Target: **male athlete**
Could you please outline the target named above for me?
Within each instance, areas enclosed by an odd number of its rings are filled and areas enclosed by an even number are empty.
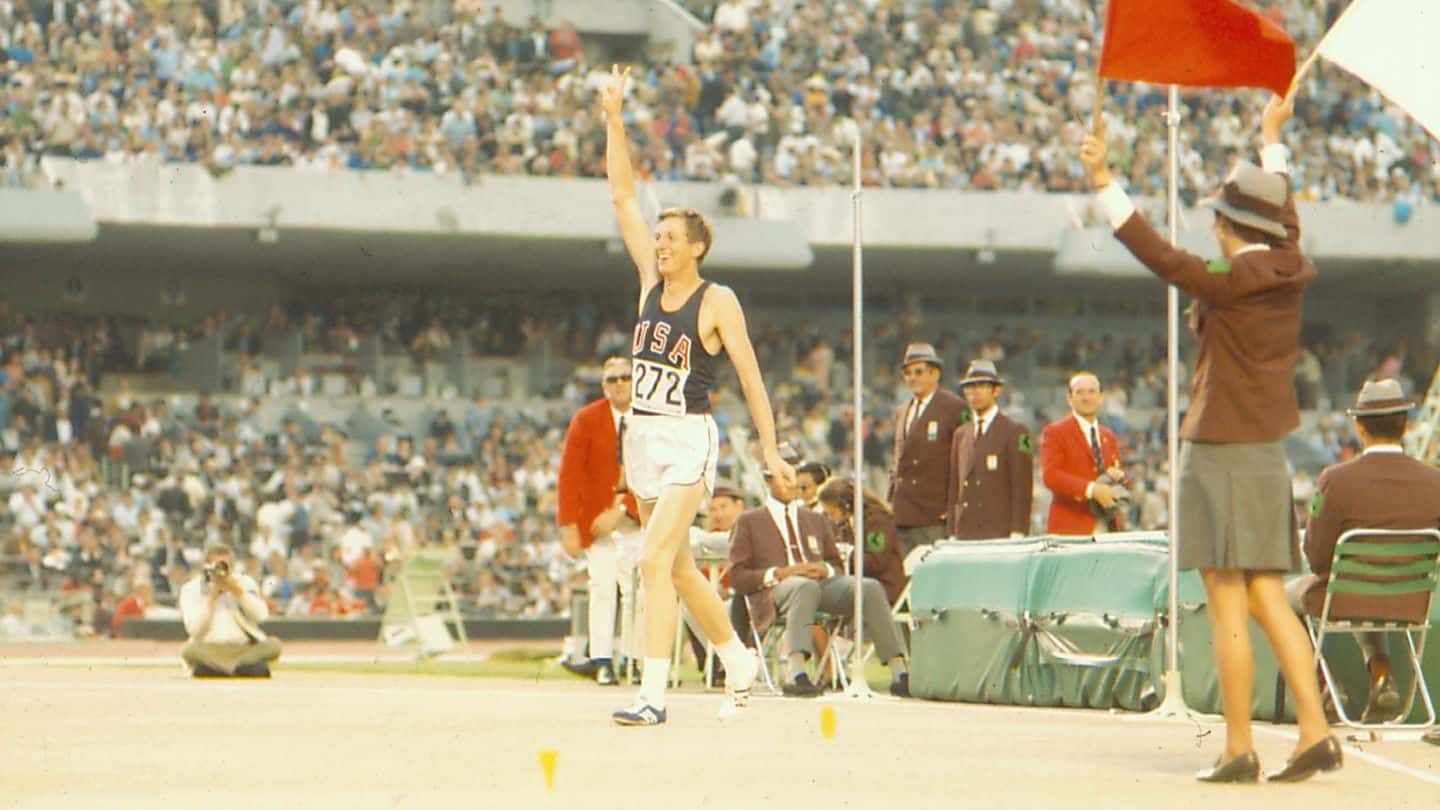
[[[627,420],[621,444],[627,484],[638,500],[645,541],[640,566],[645,598],[645,658],[640,691],[633,705],[612,715],[620,725],[657,725],[666,721],[666,684],[676,623],[676,594],[714,644],[727,672],[727,698],[720,711],[723,719],[746,705],[759,663],[740,642],[713,587],[696,567],[687,537],[702,499],[715,487],[719,432],[710,412],[710,393],[722,352],[729,352],[755,425],[767,471],[794,484],[794,471],[777,450],[773,415],[740,305],[732,289],[700,279],[698,268],[711,246],[711,228],[704,216],[688,208],[661,211],[653,235],[639,207],[622,110],[628,72],[615,67],[610,84],[601,90],[607,130],[607,174],[623,241],[639,272],[639,314],[632,341],[633,365],[632,417]]]

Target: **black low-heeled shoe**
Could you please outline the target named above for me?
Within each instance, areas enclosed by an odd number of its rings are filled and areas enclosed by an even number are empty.
[[[1309,778],[1318,772],[1337,770],[1343,766],[1343,751],[1338,741],[1334,736],[1330,736],[1292,758],[1281,770],[1266,775],[1266,780],[1272,782],[1298,782]]]
[[[1260,763],[1255,752],[1251,751],[1223,762],[1217,761],[1216,765],[1211,768],[1197,772],[1194,777],[1199,781],[1213,783],[1258,783],[1260,771]]]

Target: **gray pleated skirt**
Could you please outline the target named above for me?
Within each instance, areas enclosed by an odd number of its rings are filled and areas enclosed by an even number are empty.
[[[1285,454],[1281,443],[1215,444],[1183,441],[1178,464],[1178,512],[1176,526],[1178,565],[1181,569],[1232,569],[1288,572],[1302,570],[1290,477]]]

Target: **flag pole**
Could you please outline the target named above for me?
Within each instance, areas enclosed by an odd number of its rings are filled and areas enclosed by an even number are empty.
[[[1178,508],[1178,377],[1179,299],[1177,287],[1167,284],[1167,451],[1169,463],[1168,523],[1169,527],[1168,558],[1168,592],[1166,646],[1166,667],[1163,678],[1164,698],[1160,705],[1142,717],[1151,720],[1170,720],[1219,719],[1190,709],[1184,701],[1183,680],[1179,665],[1178,634],[1180,619],[1178,593],[1178,557],[1176,535]],[[1169,101],[1166,116],[1169,144],[1168,185],[1168,208],[1169,236],[1172,246],[1179,244],[1179,207],[1178,188],[1180,107],[1178,86],[1171,84],[1169,91]]]
[[[854,469],[853,510],[854,607],[853,618],[855,647],[852,653],[852,671],[846,691],[846,698],[865,700],[874,699],[864,673],[863,591],[865,531],[863,403],[863,261],[862,234],[862,136],[857,126],[853,148],[852,236],[852,265],[853,287],[852,316],[853,434]]]

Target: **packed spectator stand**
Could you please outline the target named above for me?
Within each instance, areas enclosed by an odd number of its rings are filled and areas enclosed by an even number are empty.
[[[14,474],[0,477],[0,606],[10,627],[26,627],[27,594],[54,596],[56,633],[113,633],[144,583],[150,603],[170,602],[209,539],[232,542],[280,615],[350,617],[382,608],[395,561],[420,545],[447,549],[469,614],[544,617],[566,613],[574,567],[558,553],[551,502],[560,442],[573,409],[596,393],[599,359],[628,347],[627,301],[495,294],[478,303],[385,293],[370,300],[341,297],[244,317],[220,312],[185,325],[125,316],[41,316],[9,311],[1,316],[0,460]],[[0,4],[2,186],[44,186],[43,156],[204,164],[218,177],[239,164],[315,170],[602,177],[604,137],[593,96],[616,54],[563,21],[511,20],[485,3],[409,5],[353,2],[156,4],[107,1]],[[865,136],[865,183],[899,188],[1081,190],[1073,147],[1092,107],[1097,4],[1084,0],[852,0],[684,0],[705,27],[686,65],[658,54],[642,61],[629,108],[643,178],[825,187],[842,183],[855,131]],[[1004,405],[1035,430],[1064,411],[1063,380],[1068,369],[1096,370],[1109,392],[1104,419],[1120,433],[1137,488],[1128,523],[1140,529],[1166,526],[1163,342],[1157,333],[1063,335],[1021,322],[954,329],[943,313],[895,312],[870,338],[866,458],[871,487],[883,492],[892,438],[888,414],[904,389],[892,366],[908,340],[934,341],[953,373],[975,356],[995,360],[1011,381]],[[1341,71],[1321,65],[1306,79],[1289,139],[1301,198],[1394,202],[1397,210],[1440,201],[1440,154],[1412,121]],[[757,316],[752,325],[782,432],[814,459],[850,464],[849,334],[837,316],[824,328]],[[1296,374],[1307,426],[1291,440],[1299,500],[1318,467],[1355,451],[1348,424],[1333,411],[1372,372],[1426,381],[1431,370],[1399,348],[1348,335],[1308,346]],[[1182,193],[1192,200],[1249,149],[1259,94],[1185,93]],[[1128,187],[1149,194],[1163,186],[1158,88],[1110,86],[1107,101]],[[476,396],[475,388],[419,371],[457,354],[509,360],[525,370],[524,398]],[[218,335],[226,362],[214,397],[185,384],[144,388],[153,376],[173,381],[190,344]],[[1288,0],[1265,5],[1305,49],[1345,3]],[[716,395],[733,477],[745,477],[744,410],[732,379]],[[279,332],[296,334],[306,353],[284,374],[261,337]],[[367,341],[393,361],[385,374],[356,361]]]
[[[397,561],[420,546],[445,550],[467,615],[549,618],[567,613],[575,566],[560,553],[554,522],[554,483],[564,429],[575,409],[598,392],[598,358],[625,349],[626,337],[606,302],[559,304],[570,313],[521,341],[486,319],[488,301],[466,307],[422,294],[380,327],[385,353],[412,365],[457,343],[517,361],[534,341],[552,339],[561,373],[518,402],[458,394],[445,382],[409,396],[395,380],[360,380],[338,397],[323,396],[306,367],[353,351],[353,331],[375,312],[362,300],[240,316],[217,313],[190,329],[120,317],[6,315],[0,330],[4,359],[0,389],[0,475],[0,588],[11,633],[38,633],[26,605],[44,598],[58,610],[46,632],[61,635],[118,632],[117,615],[162,614],[210,541],[230,542],[281,616],[344,618],[371,615],[384,606]],[[1136,487],[1128,524],[1139,529],[1166,526],[1162,344],[1155,339],[1067,336],[1021,327],[975,334],[953,331],[960,318],[911,315],[879,326],[873,339],[866,452],[871,487],[883,491],[892,440],[890,410],[906,393],[890,359],[916,336],[934,340],[952,370],[974,356],[996,360],[1012,380],[1005,407],[1036,429],[1064,412],[1063,385],[1066,369],[1093,367],[1109,382],[1105,422],[1118,430]],[[850,462],[848,331],[764,317],[761,307],[753,325],[781,431],[811,458],[847,466]],[[1302,396],[1323,407],[1293,439],[1297,499],[1306,499],[1317,468],[1355,451],[1347,422],[1327,406],[1377,365],[1401,369],[1401,357],[1354,338],[1342,347],[1322,347],[1318,388],[1296,375]],[[208,331],[219,332],[233,366],[253,373],[227,376],[225,389],[210,396],[174,383],[174,354]],[[727,474],[759,494],[758,471],[745,463],[748,420],[734,379],[724,379],[716,396]],[[282,324],[299,329],[309,348],[294,374],[266,376],[253,370],[276,367],[244,337]],[[160,393],[137,390],[157,380],[170,387]]]
[[[849,143],[864,133],[866,184],[901,188],[1082,190],[1074,148],[1091,112],[1098,26],[1093,0],[757,0],[685,1],[706,28],[687,60],[611,52],[564,21],[514,20],[484,3],[251,2],[135,4],[125,1],[0,4],[0,95],[5,187],[44,184],[41,155],[112,161],[150,160],[204,164],[219,176],[235,165],[289,166],[317,170],[394,170],[429,173],[603,176],[603,132],[593,97],[612,59],[642,60],[630,107],[642,178],[716,180],[791,186],[833,185],[847,179]],[[1413,121],[1342,71],[1321,64],[1304,81],[1291,134],[1297,191],[1302,199],[1394,202],[1397,217],[1440,199],[1440,152]],[[1253,145],[1245,123],[1254,119],[1264,94],[1186,92],[1181,142],[1182,194],[1191,202]],[[1131,189],[1148,195],[1164,188],[1162,88],[1114,85],[1107,90],[1118,165]],[[1344,0],[1276,0],[1260,4],[1295,37],[1303,53],[1345,6]]]

